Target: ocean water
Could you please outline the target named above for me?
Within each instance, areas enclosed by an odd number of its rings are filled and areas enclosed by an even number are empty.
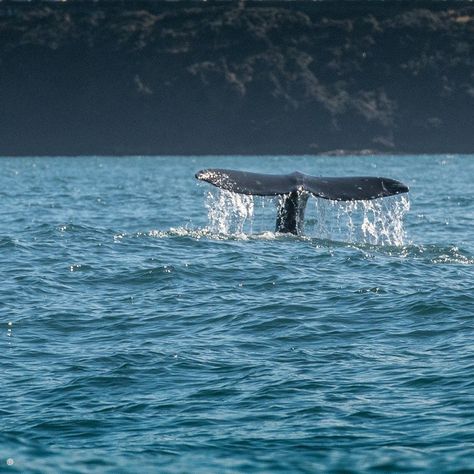
[[[474,472],[474,156],[445,156],[283,157],[153,157],[1,158],[0,163],[0,372],[0,472],[43,473],[78,473],[423,472]],[[238,197],[195,181],[194,172],[205,167],[223,167],[277,173],[297,170],[316,175],[379,175],[399,179],[411,187],[410,195],[354,205],[309,199],[304,236],[274,235],[275,199]]]

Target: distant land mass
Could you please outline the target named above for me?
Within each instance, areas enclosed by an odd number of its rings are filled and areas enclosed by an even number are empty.
[[[100,1],[92,2],[0,2],[0,155],[257,154],[382,153],[474,153],[474,2],[462,1],[351,1],[285,2],[267,1],[151,2]]]

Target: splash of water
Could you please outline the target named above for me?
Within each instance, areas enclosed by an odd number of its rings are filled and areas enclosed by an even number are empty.
[[[405,243],[406,234],[403,223],[404,216],[410,210],[410,203],[408,197],[403,195],[368,201],[352,201],[344,202],[315,199],[313,211],[308,207],[307,214],[308,218],[306,230],[316,237],[332,240],[337,240],[354,243],[364,243],[376,245],[390,245],[401,246]],[[308,225],[312,219],[312,227]]]
[[[409,198],[401,195],[369,201],[354,201],[344,202],[319,199],[310,199],[307,205],[305,223],[305,235],[310,237],[354,243],[402,246],[406,238],[403,219],[410,207]],[[279,198],[257,197],[233,193],[225,190],[218,189],[207,192],[205,204],[208,211],[209,230],[210,234],[227,235],[243,235],[252,234],[254,230],[261,231],[273,230],[276,216],[276,208],[279,202]]]
[[[252,233],[252,228],[254,209],[254,201],[253,196],[234,193],[220,189],[216,191],[210,191],[207,193],[205,205],[208,211],[209,230],[213,233],[220,234],[243,234],[246,221],[248,221],[250,227],[249,232]]]

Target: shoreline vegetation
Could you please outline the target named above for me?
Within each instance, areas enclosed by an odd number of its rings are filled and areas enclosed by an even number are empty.
[[[383,153],[388,154],[472,153],[474,149],[474,3],[466,1],[360,1],[278,2],[240,1],[178,2],[74,1],[64,2],[0,2],[0,155],[218,155]]]

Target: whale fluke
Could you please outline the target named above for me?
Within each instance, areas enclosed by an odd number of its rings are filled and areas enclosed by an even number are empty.
[[[409,192],[408,187],[402,183],[393,179],[381,177],[316,177],[297,172],[285,175],[265,174],[225,169],[207,169],[196,172],[196,178],[210,183],[218,187],[232,192],[249,195],[270,196],[289,194],[293,192],[307,192],[321,198],[340,201],[369,200]]]
[[[284,195],[278,212],[276,230],[280,232],[290,232],[298,235],[302,230],[305,205],[309,194],[325,199],[340,201],[371,200],[409,192],[408,186],[394,179],[379,177],[316,177],[297,172],[285,175],[265,174],[225,169],[207,169],[196,172],[196,178],[228,191],[247,195],[270,196]]]

